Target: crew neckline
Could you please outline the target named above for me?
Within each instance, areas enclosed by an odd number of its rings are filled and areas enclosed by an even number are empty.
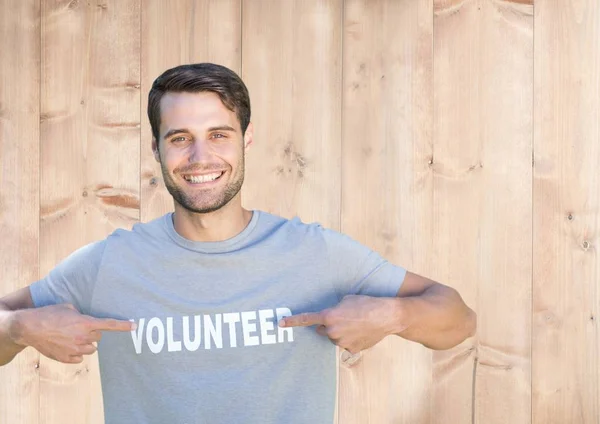
[[[215,241],[207,242],[190,240],[182,236],[175,230],[173,220],[173,211],[164,215],[164,224],[170,238],[179,245],[187,249],[203,253],[224,253],[234,250],[249,237],[258,224],[260,214],[260,210],[252,210],[252,216],[247,226],[239,233],[231,238],[221,241]]]

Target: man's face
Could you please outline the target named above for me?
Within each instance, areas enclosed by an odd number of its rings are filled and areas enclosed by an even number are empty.
[[[240,124],[235,113],[227,109],[223,104],[217,94],[211,92],[191,93],[166,93],[161,100],[161,123],[159,132],[160,140],[153,140],[152,146],[156,159],[160,162],[164,181],[169,192],[180,205],[190,211],[198,213],[208,213],[221,208],[237,195],[242,186],[244,178],[244,153],[252,141],[252,124],[249,124],[246,134],[242,138]]]

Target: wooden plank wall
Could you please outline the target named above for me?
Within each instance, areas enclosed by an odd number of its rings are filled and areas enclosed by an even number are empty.
[[[596,0],[511,0],[0,0],[0,152],[1,296],[36,280],[77,247],[141,220],[148,221],[173,209],[150,149],[151,135],[146,113],[147,94],[153,80],[165,69],[183,63],[210,61],[226,65],[244,77],[251,94],[256,143],[247,155],[244,206],[318,222],[353,236],[398,264],[457,288],[479,315],[479,334],[452,350],[435,352],[392,336],[350,364],[340,361],[337,423],[344,424],[478,423],[591,424],[600,422],[598,226],[600,214],[600,6]],[[60,365],[29,349],[0,371],[0,423],[103,423],[101,395],[95,355],[79,365]]]
[[[600,423],[600,337],[598,323],[600,316],[599,252],[600,196],[600,142],[600,3],[594,0],[580,0],[563,3],[556,0],[536,3],[535,25],[534,182],[533,272],[532,403],[533,423]]]
[[[434,5],[434,126],[432,163],[434,235],[432,267],[438,280],[452,283],[478,312],[479,335],[473,356],[456,351],[435,353],[434,403],[443,413],[433,421],[442,423],[467,422],[489,423],[528,423],[531,417],[530,358],[531,308],[532,198],[533,88],[533,8],[528,2],[471,1],[461,3],[435,0]]]

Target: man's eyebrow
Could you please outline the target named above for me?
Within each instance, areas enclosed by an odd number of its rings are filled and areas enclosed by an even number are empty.
[[[219,131],[226,131],[235,132],[234,128],[228,125],[219,125],[221,126],[216,126],[208,128],[208,132]],[[189,129],[183,128],[181,129],[174,129],[170,130],[164,135],[163,139],[166,139],[176,134],[183,133],[190,133]]]
[[[210,127],[208,130],[208,132],[217,131],[228,131],[235,132],[235,130],[233,127],[226,125],[219,125],[221,126]]]
[[[181,133],[189,133],[189,130],[187,129],[171,129],[173,130],[169,130],[164,136],[163,139],[166,139],[172,136],[173,135]]]

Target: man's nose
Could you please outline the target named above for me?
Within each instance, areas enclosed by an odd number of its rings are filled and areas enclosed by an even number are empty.
[[[195,139],[191,147],[191,152],[189,158],[190,163],[203,162],[209,160],[212,154],[210,145],[208,140],[201,139]]]

